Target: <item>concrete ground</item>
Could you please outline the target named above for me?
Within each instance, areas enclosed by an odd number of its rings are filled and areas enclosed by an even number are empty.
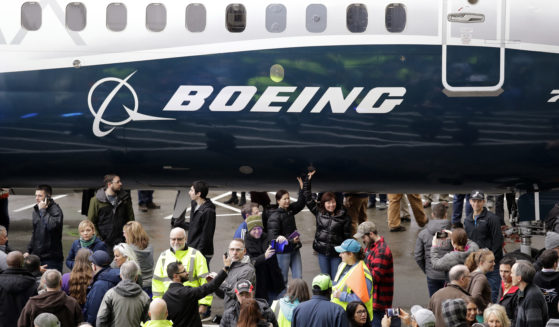
[[[429,300],[425,276],[414,261],[413,252],[417,236],[420,229],[414,221],[403,224],[408,229],[404,232],[390,233],[387,226],[387,210],[367,209],[367,216],[376,223],[380,234],[384,236],[393,253],[394,258],[395,286],[393,306],[408,308],[415,304],[426,306]],[[154,250],[155,260],[161,252],[169,247],[168,237],[170,228],[170,220],[176,195],[176,191],[158,190],[154,193],[154,202],[161,205],[161,209],[153,210],[143,213],[138,210],[137,203],[137,193],[134,189],[132,195],[136,220],[142,223],[151,239]],[[239,207],[223,204],[230,197],[230,192],[224,191],[213,191],[208,195],[217,206],[217,225],[214,238],[215,255],[211,262],[211,270],[216,271],[222,267],[221,254],[225,252],[236,229],[242,220]],[[31,221],[32,205],[36,203],[33,196],[9,196],[9,209],[11,222],[9,234],[9,244],[15,249],[25,251],[31,235]],[[315,217],[306,209],[296,216],[297,227],[301,234],[303,266],[303,278],[310,285],[313,277],[319,273],[318,259],[313,253],[312,246],[315,230]],[[81,220],[87,218],[80,213],[81,203],[81,193],[71,193],[69,194],[54,194],[53,198],[61,207],[64,213],[64,223],[63,244],[65,256],[67,254],[73,241],[78,238],[77,226]],[[211,312],[219,314],[223,311],[223,301],[215,296]],[[533,246],[537,248],[543,247],[543,237],[538,236],[533,238]],[[508,244],[505,249],[510,250],[518,248],[518,244]],[[292,189],[292,196],[298,194]],[[430,216],[429,208],[426,215]],[[269,196],[273,200],[273,193]]]

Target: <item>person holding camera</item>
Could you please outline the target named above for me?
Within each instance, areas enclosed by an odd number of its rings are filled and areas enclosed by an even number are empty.
[[[42,265],[47,265],[47,269],[55,269],[62,273],[63,263],[62,240],[63,212],[57,203],[51,198],[52,192],[52,188],[48,185],[39,185],[36,189],[35,196],[37,204],[33,208],[32,219],[33,227],[32,236],[27,251],[24,255],[26,258],[30,253],[39,256]]]
[[[256,276],[256,283],[255,298],[266,299],[270,306],[272,303],[285,288],[283,281],[283,276],[279,266],[275,255],[277,250],[269,244],[276,242],[270,242],[267,235],[263,230],[263,225],[261,215],[252,215],[246,218],[247,228],[248,233],[245,236],[245,245],[247,253],[255,270]],[[280,250],[279,246],[275,246]],[[277,253],[281,253],[279,250]]]

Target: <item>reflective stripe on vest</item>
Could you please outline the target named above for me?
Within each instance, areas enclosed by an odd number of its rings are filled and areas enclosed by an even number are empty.
[[[357,266],[355,265],[347,271],[345,275],[340,280],[340,276],[347,264],[343,262],[339,265],[334,281],[337,281],[336,285],[332,287],[332,291],[338,290],[342,292],[350,293],[351,290],[347,285],[345,290],[341,288],[345,285],[345,281]],[[365,303],[364,303],[372,321],[373,313],[373,306],[372,304],[373,300],[372,289],[369,295],[370,299]],[[335,303],[341,306],[346,309],[348,302],[343,302],[339,299],[332,296],[331,298],[331,302]],[[364,262],[360,261],[359,263],[363,265],[364,270],[366,278],[373,282],[372,276],[370,274],[367,274],[368,269]]]
[[[188,277],[189,281],[193,281],[199,278],[203,276],[197,276],[197,278],[194,278],[194,270],[196,255],[197,251],[196,249],[192,249],[192,252],[190,256],[189,268]]]

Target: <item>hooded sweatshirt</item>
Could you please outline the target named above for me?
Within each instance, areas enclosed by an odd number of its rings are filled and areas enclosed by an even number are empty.
[[[147,320],[150,300],[148,296],[137,283],[129,280],[123,280],[115,287],[109,290],[104,296],[97,315],[97,326],[131,326],[139,326],[141,322]]]
[[[153,248],[151,244],[147,244],[149,245],[143,250],[134,245],[131,245],[134,251],[141,271],[142,285],[145,288],[151,288],[154,269]]]
[[[415,260],[419,266],[424,272],[428,278],[438,280],[445,280],[445,272],[433,269],[431,262],[431,254],[432,240],[435,233],[451,227],[449,220],[445,219],[431,219],[425,227],[418,235],[415,248],[414,255]]]
[[[39,295],[30,298],[23,310],[19,318],[17,326],[20,327],[24,327],[33,326],[33,321],[39,314],[44,312],[54,314],[59,320],[61,324],[61,327],[74,327],[83,321],[82,313],[79,305],[75,299],[66,295],[61,289],[57,291],[47,291]]]
[[[86,302],[84,309],[84,316],[85,320],[93,325],[95,325],[97,314],[103,298],[106,292],[115,286],[120,282],[119,269],[113,269],[106,267],[95,275],[87,295]]]

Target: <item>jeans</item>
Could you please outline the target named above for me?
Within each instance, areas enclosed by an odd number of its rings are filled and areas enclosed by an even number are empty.
[[[154,191],[152,190],[138,190],[138,195],[139,205],[146,205],[153,202],[153,195]]]
[[[63,261],[53,260],[41,260],[41,265],[47,265],[47,269],[55,269],[62,273],[63,267]]]
[[[492,303],[498,303],[498,297],[501,280],[499,270],[499,268],[496,264],[494,270],[487,273],[486,272],[486,276],[490,285],[492,294],[491,299]]]
[[[466,213],[465,211],[466,216],[469,216],[472,212],[473,210],[469,202],[470,195],[468,193],[467,195],[463,194],[454,194],[452,212],[453,210],[451,222],[452,224],[461,223],[462,221],[462,213],[464,206],[464,199],[466,202]]]
[[[319,265],[321,273],[329,274],[330,275],[332,280],[334,280],[337,270],[338,267],[341,262],[341,259],[338,255],[337,257],[327,256],[322,254],[318,254],[318,257]]]
[[[276,254],[279,266],[282,272],[284,283],[287,287],[289,268],[291,268],[292,276],[293,279],[302,279],[302,264],[301,257],[299,249],[289,253]]]
[[[437,291],[445,286],[446,281],[444,280],[432,279],[428,277],[427,278],[427,284],[430,298],[436,291]]]
[[[385,310],[373,310],[373,314],[372,325],[374,327],[381,327],[381,323],[382,319],[386,313]],[[399,317],[392,317],[391,320],[391,327],[399,327],[401,326],[401,322]]]

